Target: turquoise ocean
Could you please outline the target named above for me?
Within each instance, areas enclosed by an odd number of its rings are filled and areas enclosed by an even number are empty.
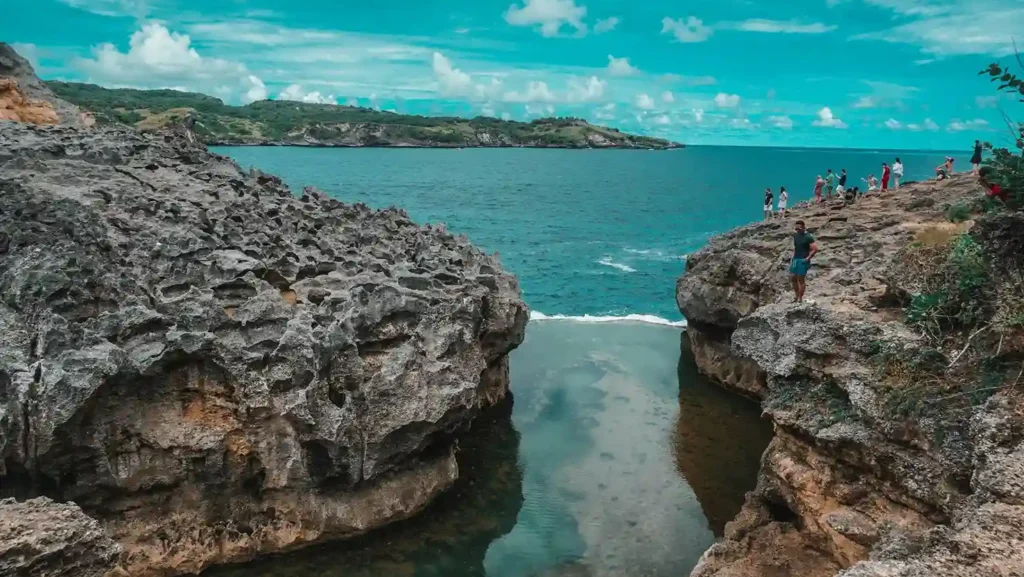
[[[517,275],[533,313],[525,341],[511,357],[512,412],[486,415],[462,446],[459,483],[418,518],[354,541],[328,544],[239,567],[210,571],[222,577],[396,577],[685,576],[741,507],[744,493],[754,487],[760,457],[772,434],[756,405],[725,392],[700,376],[680,342],[685,322],[674,303],[674,283],[685,267],[685,259],[713,235],[761,218],[764,187],[787,186],[792,203],[811,197],[815,175],[845,167],[855,183],[898,155],[906,166],[906,181],[927,178],[947,152],[915,152],[698,147],[669,151],[490,149],[331,149],[230,147],[214,149],[243,165],[279,175],[296,191],[309,184],[344,202],[362,202],[376,208],[399,206],[420,223],[442,224],[489,252],[497,252],[505,268]]]

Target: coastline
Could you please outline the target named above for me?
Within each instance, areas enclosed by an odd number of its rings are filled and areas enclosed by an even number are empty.
[[[269,148],[284,147],[307,148],[355,148],[410,149],[551,149],[574,150],[651,150],[660,151],[684,149],[688,146],[681,143],[673,143],[669,146],[654,146],[650,147],[636,146],[580,146],[558,145],[489,145],[469,144],[460,146],[445,144],[430,145],[412,144],[355,144],[314,143],[274,142],[255,143],[228,141],[205,141],[205,146]]]

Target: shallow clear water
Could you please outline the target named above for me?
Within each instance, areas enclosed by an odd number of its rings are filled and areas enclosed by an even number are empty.
[[[400,206],[417,222],[446,223],[450,231],[466,234],[477,246],[500,255],[505,267],[518,275],[530,308],[548,315],[597,316],[653,315],[674,322],[682,319],[674,303],[674,282],[685,266],[684,256],[700,248],[711,235],[761,218],[764,188],[786,186],[793,201],[811,196],[815,176],[829,168],[846,168],[854,181],[873,171],[878,176],[880,165],[899,155],[905,164],[907,179],[923,179],[942,161],[944,153],[707,147],[668,151],[496,149],[437,150],[425,149],[326,149],[233,147],[215,149],[234,158],[244,167],[254,166],[281,176],[296,190],[311,184],[344,201],[364,202],[373,207]]]
[[[512,386],[515,395],[511,421],[495,413],[463,443],[460,458],[462,477],[457,488],[417,518],[353,543],[331,544],[244,566],[210,572],[220,577],[301,577],[403,575],[420,577],[649,576],[685,576],[742,505],[743,493],[753,488],[760,455],[772,434],[756,405],[725,393],[698,376],[690,360],[680,357],[680,329],[636,323],[589,324],[564,321],[532,324],[525,344],[513,354]]]

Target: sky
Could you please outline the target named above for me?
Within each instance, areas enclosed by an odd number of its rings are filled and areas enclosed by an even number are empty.
[[[1004,117],[1024,117],[1024,104],[997,95],[991,82],[976,73],[992,62],[1013,62],[1015,33],[1024,33],[1024,0],[533,0],[292,0],[32,0],[4,13],[0,36],[31,60],[42,78],[90,82],[110,87],[169,88],[207,93],[236,105],[267,98],[360,105],[411,114],[477,116],[524,120],[547,116],[574,116],[627,131],[668,138],[689,144],[919,149],[968,149],[976,138],[999,144],[1010,140]]]

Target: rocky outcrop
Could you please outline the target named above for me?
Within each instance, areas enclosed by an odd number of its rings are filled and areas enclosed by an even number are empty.
[[[83,129],[3,123],[0,132],[0,486],[20,497],[42,494],[76,502],[124,547],[120,562],[131,575],[171,575],[358,534],[417,513],[459,476],[453,448],[479,412],[507,395],[508,353],[522,341],[528,315],[515,278],[503,272],[497,260],[439,228],[417,226],[400,210],[347,205],[308,188],[297,198],[278,178],[240,167],[192,142],[186,130],[144,134],[125,129]]]
[[[49,125],[61,123],[79,126],[89,126],[94,123],[90,114],[84,113],[77,107],[56,98],[48,87],[36,77],[33,69],[29,62],[15,52],[8,44],[0,42],[0,121],[6,120]]]
[[[119,569],[116,565],[121,548],[106,535],[98,522],[85,515],[79,507],[71,503],[65,504],[56,503],[44,497],[19,503],[11,499],[0,500],[0,576],[60,577],[118,577]]]
[[[919,291],[924,274],[907,257],[909,249],[924,250],[968,231],[990,257],[1005,256],[997,275],[1020,270],[1018,217],[988,216],[977,222],[950,223],[945,212],[950,205],[977,202],[982,190],[965,175],[949,181],[922,183],[845,206],[841,204],[800,208],[789,218],[753,224],[720,236],[687,260],[687,271],[677,284],[677,302],[689,322],[687,336],[701,370],[735,392],[759,398],[777,433],[764,455],[757,489],[748,495],[742,514],[726,527],[725,540],[710,549],[693,572],[694,577],[733,577],[763,575],[880,577],[901,575],[1024,575],[1020,543],[1024,519],[1024,398],[1013,384],[1016,368],[994,387],[954,382],[953,370],[965,339],[936,344],[905,322],[904,308]],[[787,268],[791,250],[791,225],[798,218],[804,219],[822,248],[808,281],[808,303],[792,304]],[[1020,335],[1013,329],[992,341],[993,361],[1021,368]],[[926,385],[914,378],[925,362],[942,363]],[[972,400],[947,408],[938,401],[955,397]]]

